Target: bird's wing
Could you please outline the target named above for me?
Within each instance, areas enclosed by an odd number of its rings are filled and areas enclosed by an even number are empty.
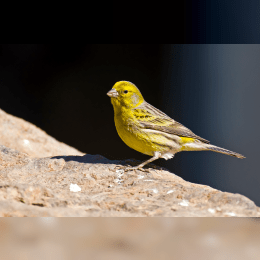
[[[210,142],[196,135],[190,130],[181,124],[172,119],[164,113],[158,109],[146,102],[143,102],[142,104],[135,108],[134,107],[133,113],[134,111],[134,116],[138,121],[141,127],[145,129],[150,129],[164,132],[166,133],[178,135],[178,136],[192,138],[197,139],[205,143],[209,143]]]

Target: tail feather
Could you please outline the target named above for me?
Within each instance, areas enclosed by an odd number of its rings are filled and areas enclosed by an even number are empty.
[[[212,151],[225,154],[236,157],[241,159],[246,158],[243,155],[230,151],[226,149],[222,148],[212,145],[207,145],[207,149],[211,151]]]

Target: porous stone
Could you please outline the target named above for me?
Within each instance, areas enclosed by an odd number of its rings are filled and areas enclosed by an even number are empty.
[[[1,166],[0,175],[0,216],[7,216],[169,216],[246,216],[255,217],[260,216],[259,208],[249,199],[241,195],[222,192],[207,186],[190,183],[176,175],[165,170],[154,167],[144,172],[139,170],[123,172],[116,168],[126,162],[111,161],[99,155],[67,156],[58,156],[43,158],[29,158],[24,154],[1,145],[0,150],[0,156],[4,162]],[[70,191],[70,184],[76,184],[82,189],[78,192]]]

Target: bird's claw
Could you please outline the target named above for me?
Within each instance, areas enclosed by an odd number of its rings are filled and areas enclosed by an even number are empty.
[[[132,167],[134,166],[117,166],[116,168],[116,172],[118,172],[118,173],[122,171],[122,172],[126,172],[131,171],[139,170],[143,172],[150,172],[150,168],[145,169],[142,167],[136,166]]]

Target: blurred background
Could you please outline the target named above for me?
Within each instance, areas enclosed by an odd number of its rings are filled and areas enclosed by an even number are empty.
[[[0,253],[1,259],[10,260],[43,260],[47,259],[64,260],[76,259],[81,260],[85,259],[102,260],[108,259],[119,260],[141,259],[158,260],[175,259],[182,260],[186,259],[201,260],[207,259],[216,260],[258,260],[260,255],[259,238],[260,227],[257,219],[250,219],[242,218],[238,219],[188,218],[79,218],[31,218],[2,219],[0,221]]]
[[[118,136],[114,125],[113,110],[110,99],[106,94],[117,81],[124,80],[131,81],[139,87],[146,101],[165,112],[170,116],[192,130],[196,134],[208,140],[215,145],[243,154],[247,158],[242,160],[225,155],[209,152],[188,152],[178,153],[173,159],[166,162],[162,158],[154,163],[163,166],[188,181],[212,186],[214,188],[247,196],[260,206],[260,177],[258,163],[260,122],[259,117],[260,47],[260,35],[258,30],[260,2],[232,1],[208,1],[186,2],[183,20],[179,25],[183,33],[174,33],[174,40],[177,44],[0,44],[0,108],[11,114],[24,119],[36,125],[58,140],[70,145],[85,153],[102,155],[110,159],[124,159],[133,158],[144,161],[149,157],[135,151],[125,145]]]

